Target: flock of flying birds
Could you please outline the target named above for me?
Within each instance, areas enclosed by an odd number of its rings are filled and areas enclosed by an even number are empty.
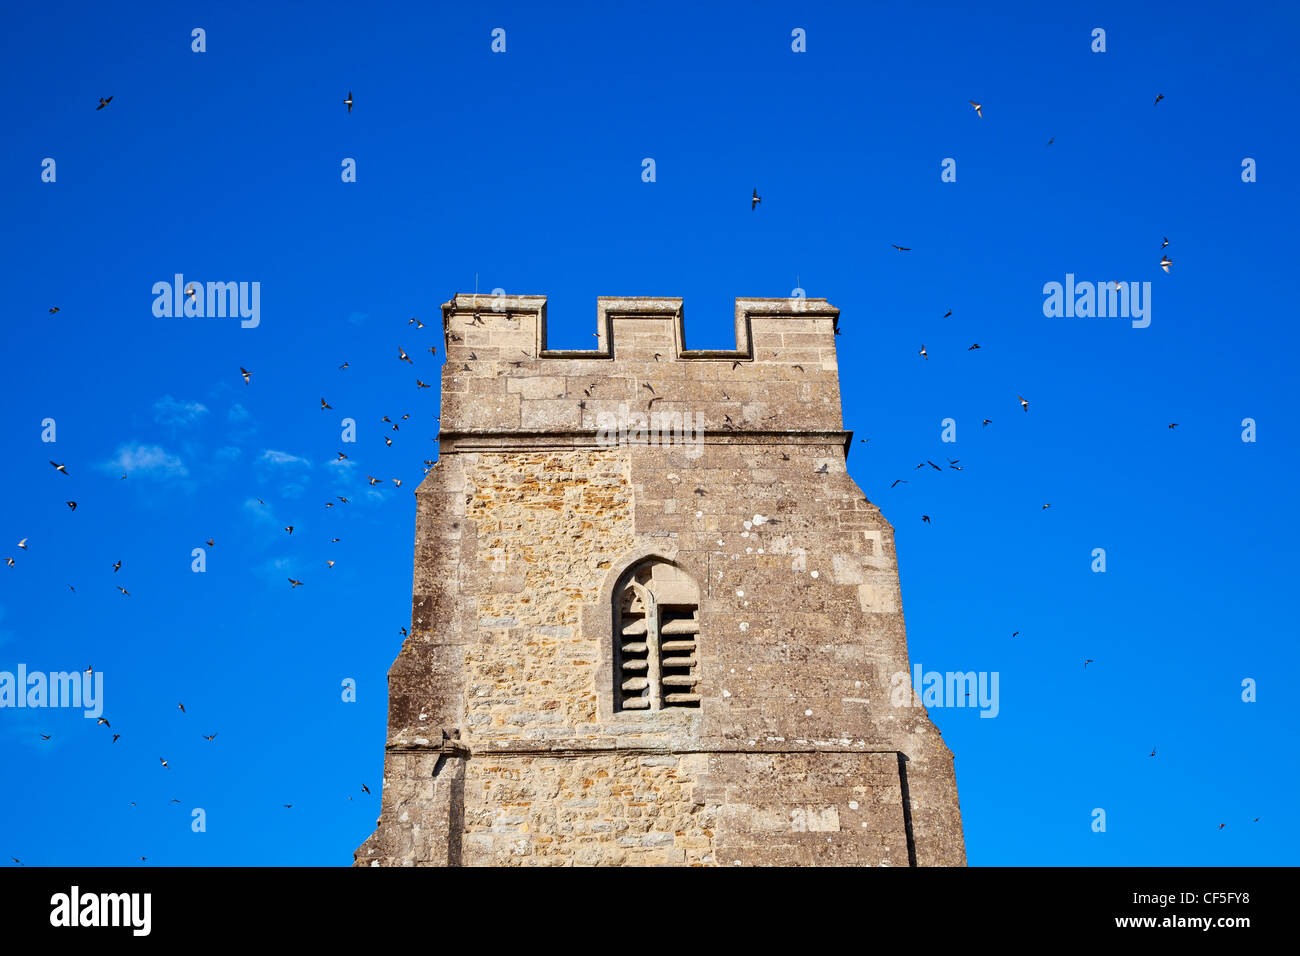
[[[1169,246],[1169,239],[1162,236],[1160,268],[1168,274],[1173,261],[1163,251]],[[914,466],[914,470],[929,467],[935,471],[944,472],[944,467],[928,459]],[[242,366],[238,369],[245,385],[250,387],[253,372]],[[755,187],[751,195],[751,211],[756,210],[763,200]],[[963,471],[960,459],[947,459],[947,470]],[[409,355],[402,347],[398,345],[398,360],[415,365]],[[96,110],[102,110],[112,102],[113,96],[100,97]],[[50,461],[50,465],[61,474],[68,475],[66,464]],[[399,424],[384,415],[380,421],[391,426],[393,432],[400,431]],[[343,102],[350,114],[355,104],[350,90]],[[1029,400],[1017,394],[1017,401],[1024,412],[1029,413]],[[971,100],[971,105],[978,117],[982,119],[982,104]],[[891,243],[893,249],[901,253],[912,252],[913,248]],[[366,478],[370,486],[381,484],[384,480],[367,474]],[[408,320],[408,326],[414,326],[418,329],[424,328],[424,324],[415,317]],[[290,588],[295,589],[304,585],[304,581],[289,577]],[[929,354],[923,342],[917,354],[928,362]],[[120,571],[123,563],[120,559],[110,566],[114,575]],[[101,717],[97,719],[97,726],[101,725],[110,730],[111,726],[107,718]],[[323,396],[320,400],[320,410],[333,410],[331,406]],[[28,538],[24,537],[16,546],[23,551],[28,549]],[[160,769],[169,770],[170,765],[167,759],[159,757]],[[210,743],[214,743],[217,733],[199,735]],[[78,505],[74,499],[65,502],[69,509],[75,513]],[[426,475],[435,462],[427,458],[423,463]],[[15,557],[9,555],[4,561],[8,567],[15,567]],[[898,478],[890,486],[891,490],[900,484],[907,484],[909,480]],[[922,514],[920,519],[923,524],[932,524],[931,515]],[[129,597],[130,593],[125,587],[114,585],[121,594]],[[431,388],[429,384],[417,378],[417,388]],[[336,496],[338,503],[349,504],[349,499],[344,496]],[[966,351],[979,351],[981,346],[974,342]],[[113,732],[110,743],[115,744],[122,736]],[[48,308],[48,313],[52,315],[61,311],[58,306]],[[980,426],[986,427],[992,424],[992,419],[984,418]],[[283,529],[288,534],[293,534],[294,526],[290,524]],[[326,568],[335,567],[335,560],[325,560]],[[338,461],[347,460],[348,456],[342,452],[338,452]],[[390,479],[395,487],[401,487],[401,479]],[[52,739],[52,735],[39,734],[43,742]],[[385,436],[385,444],[390,447],[393,443],[391,436]],[[178,709],[182,714],[186,713],[183,703],[178,702]],[[1167,428],[1174,431],[1179,423],[1168,423]],[[1087,658],[1084,662],[1084,670],[1095,660]],[[364,783],[360,789],[366,794],[372,793]],[[343,370],[349,369],[349,363],[345,362],[337,368]],[[88,666],[84,672],[88,675],[93,674],[93,666]],[[1154,105],[1158,104],[1165,97],[1161,94],[1156,97]],[[403,414],[398,421],[408,421],[410,414]],[[950,318],[954,313],[949,309],[942,318]],[[23,865],[17,857],[10,857],[15,864]],[[335,507],[335,501],[325,503],[326,508]],[[427,349],[432,354],[436,354],[436,345]],[[1043,503],[1042,510],[1051,508],[1051,503]],[[1156,748],[1152,748],[1149,757],[1156,757]],[[214,546],[214,539],[208,538],[208,547]],[[284,804],[284,809],[291,809],[294,804]],[[1054,137],[1045,144],[1050,147],[1054,141]],[[186,294],[193,294],[192,287],[186,290]],[[340,538],[333,538],[331,543],[340,542]],[[1227,824],[1220,824],[1218,830],[1224,829]],[[860,443],[867,443],[870,439],[860,439]],[[171,803],[181,803],[174,797]],[[1010,636],[1015,637],[1021,632],[1017,631]],[[140,861],[146,861],[147,857],[141,856]],[[120,479],[128,478],[125,472]],[[75,592],[75,587],[69,585],[70,589]],[[1260,818],[1253,818],[1257,823]],[[348,800],[354,799],[349,795]]]

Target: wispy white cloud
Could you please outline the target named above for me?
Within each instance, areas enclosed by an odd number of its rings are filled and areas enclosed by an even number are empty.
[[[189,424],[207,414],[208,410],[203,404],[196,402],[184,402],[178,401],[169,395],[165,395],[155,403],[154,410],[156,423],[167,426],[177,426]]]
[[[308,459],[277,450],[267,449],[260,456],[259,461],[278,466],[289,466],[300,465],[310,469],[311,463]]]
[[[246,421],[252,416],[242,404],[236,403],[227,411],[227,420],[231,423],[241,423]]]
[[[100,466],[102,470],[110,472],[124,472],[129,475],[137,475],[160,478],[169,477],[186,477],[190,473],[180,458],[166,451],[159,446],[136,443],[128,443],[119,446],[114,458]]]

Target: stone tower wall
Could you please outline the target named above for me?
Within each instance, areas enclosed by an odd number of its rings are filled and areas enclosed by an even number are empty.
[[[834,336],[838,312],[822,300],[737,300],[735,351],[686,351],[680,299],[599,299],[596,350],[577,352],[546,350],[544,297],[459,296],[443,307],[446,343],[439,462],[417,490],[416,559],[411,633],[390,673],[390,717],[381,818],[375,834],[356,852],[357,864],[963,864],[965,859],[951,754],[909,689],[906,708],[891,704],[891,678],[909,668],[892,528],[847,475]],[[619,576],[642,558],[673,562],[700,586],[699,709],[614,710],[613,600]],[[704,433],[685,445],[601,444],[598,427],[640,412],[699,416]]]

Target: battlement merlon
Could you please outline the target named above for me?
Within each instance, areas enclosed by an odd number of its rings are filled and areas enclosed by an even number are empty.
[[[735,299],[735,349],[685,349],[684,307],[681,298],[599,297],[594,349],[557,350],[546,347],[546,296],[495,296],[483,293],[456,295],[442,306],[446,360],[442,372],[442,434],[444,441],[466,435],[492,433],[555,434],[593,432],[600,414],[657,413],[701,415],[708,431],[737,433],[806,432],[840,445],[843,431],[835,337],[839,311],[823,299]]]
[[[657,348],[662,359],[693,361],[820,361],[823,357],[809,350],[829,348],[833,351],[839,311],[824,299],[792,298],[735,298],[735,349],[686,349],[683,299],[675,297],[640,297],[598,296],[595,348],[564,350],[547,348],[547,296],[539,295],[456,294],[442,306],[445,345],[449,350],[458,345],[517,348],[531,358],[558,359],[641,359],[640,350]],[[794,358],[781,354],[789,347],[800,351]]]

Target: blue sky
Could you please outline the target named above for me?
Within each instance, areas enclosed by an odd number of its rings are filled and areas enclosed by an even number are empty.
[[[437,388],[441,357],[437,304],[474,287],[548,295],[551,347],[588,348],[598,294],[685,296],[689,347],[733,347],[732,298],[790,295],[796,284],[840,307],[845,426],[856,432],[849,471],[896,528],[911,659],[926,669],[999,672],[998,718],[960,707],[931,711],[954,752],[971,864],[1296,864],[1294,721],[1297,628],[1289,599],[1297,563],[1294,271],[1294,6],[978,5],[679,4],[298,6],[245,3],[135,4],[121,12],[54,2],[11,9],[0,44],[7,121],[0,166],[7,383],[0,478],[0,582],[0,670],[102,670],[112,732],[70,710],[0,710],[0,859],[37,864],[346,864],[378,816],[388,670],[408,626],[415,488],[436,447]],[[1043,286],[1070,272],[1082,280],[1152,283],[1151,323],[1043,316]],[[261,282],[261,321],[154,317],[152,286],[179,273],[196,280]],[[191,550],[212,537],[205,574],[191,572]],[[360,423],[356,446],[338,445],[341,416]],[[945,455],[963,471],[912,468]],[[940,442],[942,419],[957,420],[957,443]],[[357,703],[340,701],[342,679],[357,680]],[[192,28],[206,29],[207,53],[191,52]],[[357,160],[357,183],[340,181],[343,158]],[[1258,702],[1241,702],[1243,679],[1258,681]],[[207,833],[190,832],[194,807],[206,810]],[[506,53],[490,52],[493,28],[506,29]],[[1106,549],[1107,573],[1091,572],[1093,548]],[[791,51],[793,28],[807,30],[807,53]],[[1094,27],[1106,29],[1106,53],[1090,52]],[[1257,161],[1258,182],[1242,183],[1243,158]],[[1091,832],[1093,808],[1106,810],[1107,832]],[[946,157],[957,160],[957,182],[940,182]],[[1242,442],[1242,419],[1257,421],[1257,442]]]

